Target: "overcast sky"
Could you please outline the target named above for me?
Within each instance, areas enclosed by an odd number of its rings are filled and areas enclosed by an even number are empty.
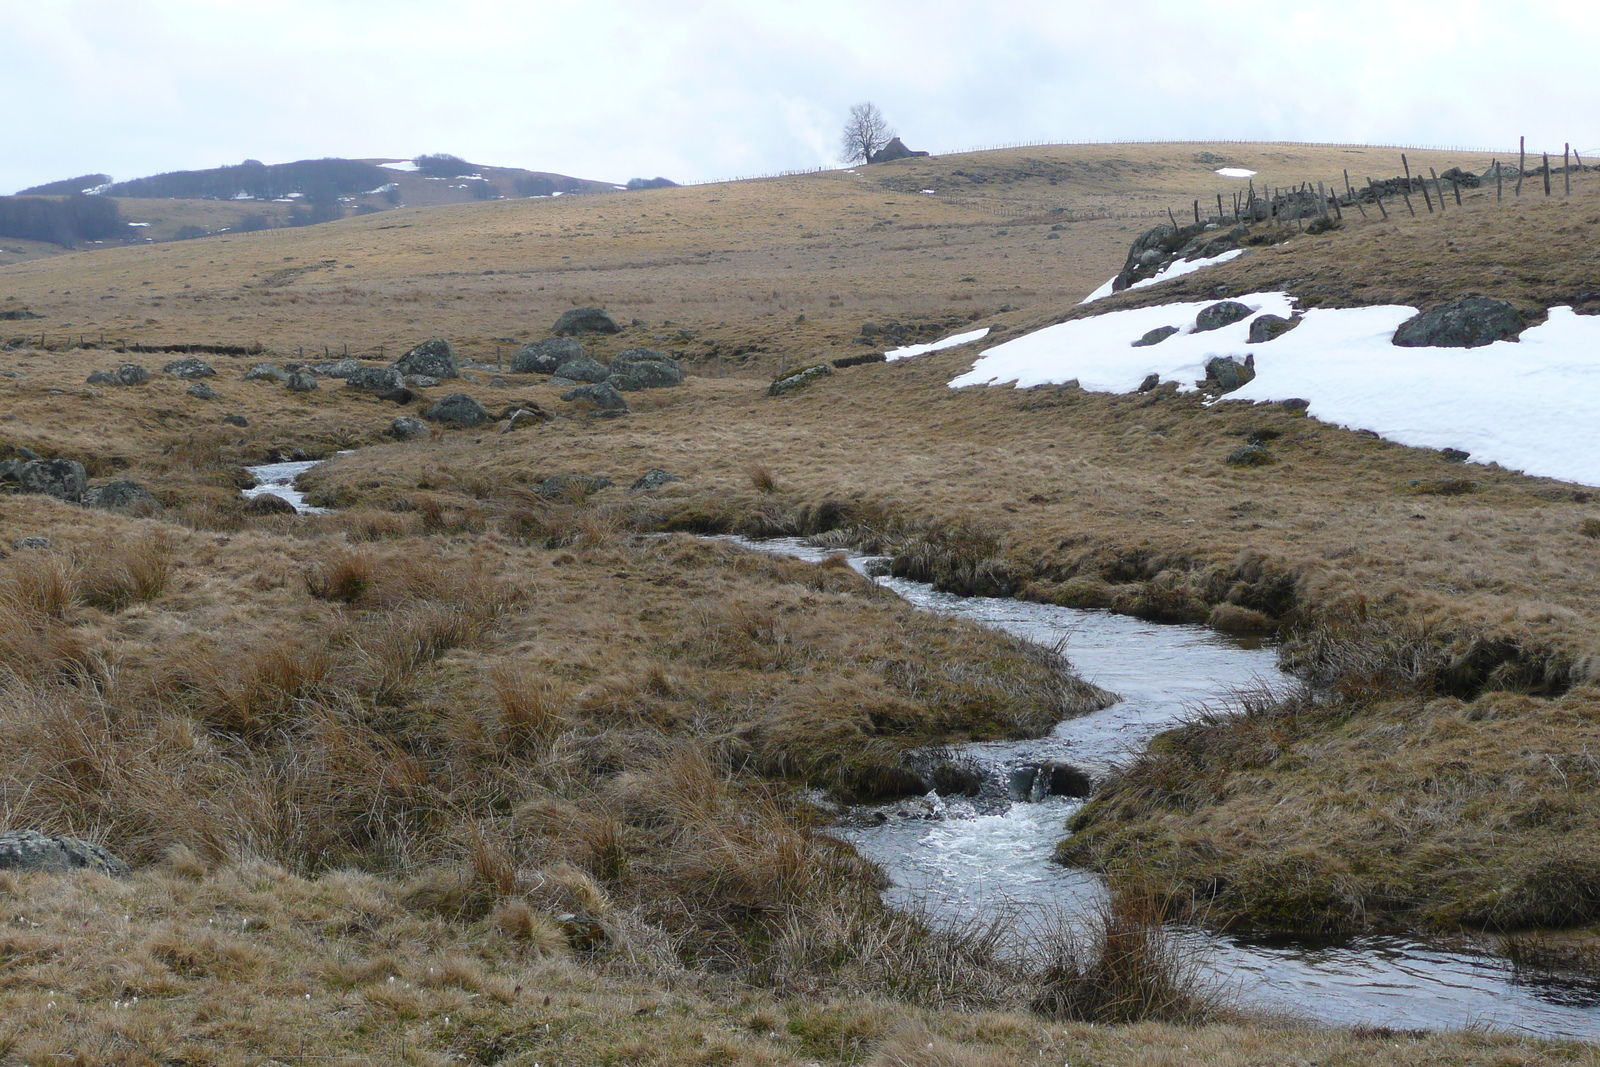
[[[1092,3],[1067,0],[807,0],[743,3],[713,0],[451,0],[0,0],[0,100],[4,100],[0,191],[101,170],[121,180],[161,171],[324,156],[403,157],[444,150],[474,161],[618,181],[661,174],[685,182],[831,164],[849,105],[874,100],[911,147],[939,151],[1023,141],[1228,138],[1504,147],[1526,133],[1530,146],[1600,148],[1599,4],[1592,0],[1428,0],[1292,4],[1157,0]]]

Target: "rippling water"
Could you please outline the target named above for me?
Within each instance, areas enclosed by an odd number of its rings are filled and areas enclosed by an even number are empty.
[[[1180,935],[1202,943],[1215,978],[1243,1004],[1303,1015],[1325,1023],[1383,1025],[1407,1029],[1493,1028],[1552,1037],[1600,1038],[1600,990],[1590,983],[1516,974],[1508,962],[1487,952],[1459,951],[1401,938],[1363,938],[1331,945],[1252,942],[1185,928]],[[1272,649],[1193,626],[1152,624],[1117,615],[1001,599],[960,597],[903,579],[876,579],[918,607],[968,618],[1050,646],[1059,642],[1081,676],[1120,695],[1122,701],[1105,710],[1060,724],[1049,737],[1031,741],[978,743],[958,749],[1001,775],[1011,768],[1054,758],[1099,771],[1141,749],[1153,735],[1182,721],[1204,703],[1217,704],[1241,689],[1287,686]],[[1050,796],[1037,803],[1014,803],[1005,813],[982,813],[958,800],[947,801],[941,819],[893,819],[883,825],[839,831],[863,853],[882,865],[893,880],[890,901],[923,906],[935,918],[953,921],[1011,911],[1050,910],[1085,916],[1104,900],[1105,890],[1098,876],[1053,864],[1049,857],[1078,801]],[[757,542],[732,539],[747,547],[815,561],[830,553],[793,539]],[[851,560],[865,574],[867,558]]]

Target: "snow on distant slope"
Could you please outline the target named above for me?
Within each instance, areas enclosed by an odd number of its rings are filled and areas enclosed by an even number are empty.
[[[1219,176],[1242,179],[1247,179],[1256,175],[1256,171],[1243,168],[1231,167],[1225,167],[1216,170],[1215,173]]]
[[[1133,284],[1128,289],[1141,288],[1186,275],[1210,266],[1229,261],[1243,254],[1244,249],[1234,249],[1214,257],[1189,260],[1177,260],[1156,275]],[[1097,301],[1113,294],[1114,277],[1103,284],[1079,303],[1086,303]]]
[[[1524,330],[1519,342],[1502,341],[1478,348],[1399,348],[1390,343],[1395,329],[1418,312],[1405,306],[1307,310],[1300,326],[1267,343],[1246,344],[1250,322],[1259,314],[1289,315],[1293,300],[1285,293],[1254,293],[1237,299],[1255,310],[1251,317],[1218,330],[1194,334],[1194,315],[1211,301],[1120,311],[1052,326],[985,351],[969,372],[950,381],[951,388],[1012,383],[1020,387],[1077,380],[1086,390],[1132,392],[1151,373],[1192,391],[1212,356],[1255,357],[1256,377],[1226,399],[1260,401],[1307,398],[1311,415],[1328,422],[1367,429],[1409,446],[1468,450],[1474,460],[1590,485],[1600,485],[1600,316],[1577,316],[1569,307],[1552,308],[1546,323]],[[1171,325],[1182,332],[1148,348],[1130,346],[1150,329]]]
[[[982,339],[990,332],[990,327],[984,327],[977,330],[951,336],[932,342],[901,347],[887,351],[884,358],[888,361],[895,361],[942,350]]]
[[[410,160],[380,164],[383,168],[406,172],[414,172],[418,169],[416,163]]]

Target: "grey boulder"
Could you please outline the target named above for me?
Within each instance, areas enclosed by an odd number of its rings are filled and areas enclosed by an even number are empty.
[[[559,316],[552,331],[556,336],[572,336],[590,333],[605,334],[615,334],[621,332],[621,327],[611,315],[602,308],[595,307],[571,308]]]
[[[254,381],[261,380],[280,382],[287,382],[290,373],[273,363],[261,363],[251,367],[244,375],[244,380]]]
[[[466,394],[455,393],[447,395],[430,406],[424,413],[424,419],[449,425],[466,428],[480,426],[489,419],[488,413],[481,403]]]
[[[170,362],[162,367],[162,372],[182,379],[192,380],[211,376],[215,374],[215,370],[210,364],[198,359],[190,357]]]
[[[643,348],[627,349],[612,360],[609,368],[612,375],[619,375],[632,379],[639,388],[655,388],[675,386],[684,382],[685,375],[678,361],[662,353]]]
[[[1162,326],[1148,331],[1139,339],[1131,343],[1131,347],[1145,347],[1152,346],[1179,332],[1177,327],[1169,326]]]
[[[521,374],[531,373],[544,374],[554,374],[559,366],[565,362],[583,359],[585,354],[582,344],[573,337],[556,337],[521,346],[512,356],[511,372]]]
[[[629,487],[629,492],[640,492],[656,490],[672,482],[680,480],[677,476],[659,468],[652,468],[633,482]]]
[[[124,479],[87,489],[82,498],[82,504],[87,507],[109,510],[134,510],[144,514],[160,511],[160,505],[152,494],[136,482]]]
[[[86,468],[78,461],[63,459],[39,459],[24,463],[16,470],[16,476],[23,492],[49,495],[66,501],[77,502],[82,498],[87,486]]]
[[[452,348],[447,341],[436,339],[419,344],[397,360],[392,366],[404,375],[423,375],[440,379],[455,378],[459,376],[459,365]]]
[[[597,383],[606,381],[612,371],[589,356],[582,356],[576,359],[568,360],[559,365],[555,373],[556,377],[578,382]]]
[[[1205,332],[1212,331],[1242,320],[1252,314],[1252,310],[1247,306],[1236,301],[1222,301],[1202,309],[1197,315],[1195,332]]]
[[[609,478],[602,476],[580,475],[554,475],[544,480],[535,490],[542,497],[549,499],[582,499],[614,484]]]
[[[368,393],[381,398],[403,403],[411,399],[412,393],[406,386],[401,373],[393,367],[363,367],[348,375],[345,380],[347,389]]]
[[[129,873],[128,865],[102,846],[73,837],[47,835],[34,830],[15,830],[0,833],[0,870],[31,871],[62,873],[78,870],[90,870],[113,876],[123,876]]]
[[[204,400],[212,400],[217,399],[218,394],[207,384],[203,382],[196,382],[188,387],[185,391],[188,395]]]
[[[1206,377],[1202,385],[1221,393],[1233,392],[1255,378],[1254,359],[1253,355],[1247,355],[1243,363],[1238,362],[1233,356],[1214,357],[1205,363]]]
[[[626,400],[616,388],[608,382],[603,381],[579,386],[561,395],[564,401],[586,400],[593,404],[601,411],[622,413],[630,410]]]
[[[328,365],[325,372],[328,377],[344,379],[361,369],[361,365],[357,360],[350,358],[343,358]]]
[[[223,425],[233,426],[243,428],[248,427],[249,423],[245,416],[237,414],[230,414],[224,416],[221,421]]]
[[[319,387],[314,374],[306,369],[299,369],[292,372],[288,377],[287,388],[292,391],[303,392],[317,391]]]
[[[1269,314],[1263,314],[1252,321],[1249,328],[1248,343],[1254,344],[1268,342],[1297,327],[1301,320],[1297,318],[1290,318]]]
[[[1499,340],[1517,338],[1525,325],[1515,306],[1504,300],[1480,297],[1468,297],[1429,310],[1403,323],[1394,333],[1393,344],[1402,347],[1446,347],[1469,348],[1485,346]]]
[[[833,370],[826,364],[818,364],[804,369],[772,383],[768,390],[768,395],[773,396],[782,395],[806,387],[822,377],[831,376]]]
[[[424,438],[430,435],[431,431],[423,421],[407,416],[398,416],[391,422],[389,431],[392,436],[400,440],[414,440]]]

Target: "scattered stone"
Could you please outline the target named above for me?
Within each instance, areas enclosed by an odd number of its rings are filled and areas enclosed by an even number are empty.
[[[614,484],[609,478],[602,476],[580,475],[555,475],[545,479],[534,491],[542,497],[548,499],[564,499],[576,496],[583,498]]]
[[[1309,407],[1309,400],[1302,398],[1290,398],[1280,402],[1280,407],[1288,411],[1298,413],[1305,413]]]
[[[215,372],[214,368],[208,363],[199,359],[190,357],[170,362],[161,367],[164,373],[183,379],[190,380],[213,376]]]
[[[361,364],[353,358],[343,358],[328,365],[326,371],[319,371],[329,377],[343,379],[347,378],[352,374],[361,369]]]
[[[0,832],[0,870],[31,871],[62,873],[78,870],[88,870],[118,877],[129,874],[129,865],[101,846],[79,838],[47,835],[34,830],[26,830]]]
[[[557,377],[577,382],[598,383],[606,381],[611,373],[609,369],[587,355],[563,362],[555,372]]]
[[[1266,444],[1281,437],[1283,432],[1272,428],[1258,428],[1248,432],[1245,438],[1246,442],[1252,444]]]
[[[16,476],[23,492],[49,495],[66,501],[77,502],[82,498],[87,486],[87,477],[84,465],[74,460],[62,459],[36,459],[24,463],[17,469]]]
[[[1263,314],[1252,321],[1249,328],[1248,343],[1254,344],[1268,342],[1297,327],[1301,320],[1297,317],[1288,318],[1270,314]]]
[[[42,536],[24,536],[13,541],[13,548],[17,550],[38,549],[48,549],[51,544],[50,538]]]
[[[1145,347],[1152,346],[1179,332],[1178,328],[1173,326],[1163,326],[1148,331],[1138,340],[1131,343],[1131,347]]]
[[[574,380],[565,378],[558,376],[552,376],[547,380],[547,384],[554,388],[564,390],[582,384]]]
[[[1445,347],[1468,348],[1485,346],[1499,340],[1516,338],[1524,328],[1522,317],[1513,304],[1503,300],[1480,297],[1468,297],[1429,310],[1403,323],[1394,333],[1392,344],[1403,347]]]
[[[247,418],[241,415],[235,414],[224,415],[221,421],[223,425],[229,425],[242,428],[249,426]]]
[[[803,369],[780,380],[773,382],[768,391],[768,396],[778,396],[806,387],[822,377],[832,376],[832,368],[825,364],[818,364]]]
[[[396,360],[392,366],[403,375],[421,375],[439,379],[455,378],[459,376],[459,365],[451,346],[447,341],[436,339],[418,345]]]
[[[561,363],[584,358],[585,352],[581,343],[572,337],[556,337],[521,346],[512,356],[511,373],[523,374],[527,373],[554,374]]]
[[[292,391],[303,392],[317,391],[319,387],[315,375],[307,369],[299,369],[290,373],[287,382],[287,388]]]
[[[345,378],[347,389],[364,392],[399,403],[408,403],[413,395],[406,385],[400,372],[392,367],[362,367]]]
[[[1357,435],[1373,439],[1379,439],[1380,436],[1377,432],[1370,429],[1361,428],[1354,431]]]
[[[160,504],[150,492],[136,482],[123,479],[88,489],[83,495],[82,502],[85,507],[109,510],[133,510],[143,514],[151,514],[161,511]]]
[[[99,371],[95,371],[90,373],[85,380],[87,384],[115,384],[113,377],[109,372]]]
[[[612,375],[620,375],[634,380],[639,388],[655,388],[675,386],[684,382],[685,375],[678,361],[662,353],[644,348],[627,349],[612,360],[609,368]]]
[[[261,515],[297,514],[297,510],[291,501],[272,493],[261,493],[251,498],[244,509],[248,514]]]
[[[1047,762],[1039,767],[1039,775],[1044,780],[1046,795],[1080,798],[1091,796],[1093,790],[1093,780],[1088,773],[1077,767],[1070,764],[1057,762]]]
[[[1204,308],[1197,314],[1195,333],[1212,331],[1242,320],[1252,314],[1252,310],[1247,306],[1237,301],[1223,301]]]
[[[1467,460],[1471,454],[1470,452],[1453,448],[1446,448],[1441,451],[1442,458],[1448,462],[1461,463]]]
[[[431,436],[431,431],[424,421],[408,416],[398,416],[391,422],[389,431],[392,436],[400,440],[415,440]]]
[[[454,393],[442,398],[430,406],[424,413],[424,419],[464,428],[476,427],[488,421],[488,413],[481,403],[466,394]]]
[[[1137,392],[1141,394],[1148,393],[1157,388],[1160,383],[1160,376],[1154,372],[1145,377],[1138,388]]]
[[[601,411],[623,413],[630,411],[627,401],[611,382],[603,382],[580,385],[563,394],[562,399],[566,401],[586,400],[592,403]]]
[[[621,332],[622,328],[609,313],[598,307],[571,308],[559,316],[552,331],[556,336],[572,336],[591,333],[604,334],[615,334]]]
[[[262,363],[252,366],[244,375],[244,380],[250,381],[265,380],[283,383],[288,380],[289,373],[282,368],[272,363]]]
[[[541,405],[530,399],[522,399],[513,401],[504,406],[497,417],[498,420],[507,420],[515,417],[517,412],[521,411],[524,418],[531,418],[539,422],[551,421],[555,418],[553,414],[543,409]]]
[[[677,476],[659,468],[652,468],[633,482],[629,487],[629,492],[642,492],[656,490],[669,483],[680,480]]]
[[[463,372],[459,375],[461,379],[477,385],[478,379],[470,373]]]
[[[218,398],[218,394],[207,384],[203,382],[195,382],[186,389],[186,393],[191,396],[204,400],[213,400]]]
[[[1232,356],[1211,358],[1205,363],[1206,379],[1200,383],[1201,387],[1223,394],[1239,389],[1255,377],[1253,355],[1247,355],[1244,362],[1240,363]]]
[[[1246,467],[1253,467],[1269,465],[1276,462],[1276,457],[1262,444],[1246,444],[1232,451],[1226,458],[1226,463],[1231,466]]]
[[[487,385],[496,388],[506,388],[510,386],[505,378],[497,374],[490,377]]]
[[[536,408],[532,410],[520,407],[512,407],[502,417],[507,424],[501,430],[502,435],[508,433],[519,425],[536,425],[554,417],[540,409]]]
[[[414,389],[435,387],[441,384],[441,379],[428,375],[415,374],[404,376],[403,380],[406,385]]]

